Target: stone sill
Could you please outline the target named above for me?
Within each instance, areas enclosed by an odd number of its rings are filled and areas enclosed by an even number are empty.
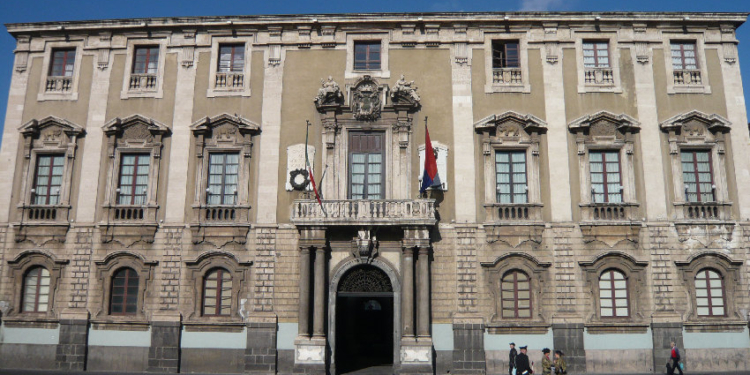
[[[2,322],[5,327],[12,328],[31,328],[52,329],[56,329],[59,325],[59,320],[47,318],[45,313],[40,314],[33,314],[26,316],[19,315],[15,317],[5,317]]]
[[[650,324],[644,323],[616,322],[607,322],[603,318],[601,322],[584,325],[588,334],[619,334],[642,333],[647,333]]]
[[[492,322],[487,324],[488,333],[493,334],[546,334],[551,326],[551,324],[519,320],[515,320],[507,323]]]
[[[715,321],[695,321],[685,322],[683,325],[686,332],[743,332],[744,328],[748,326],[748,322],[743,320],[719,320]]]
[[[97,330],[107,330],[130,331],[148,331],[150,326],[149,322],[145,321],[137,320],[125,320],[121,321],[109,320],[91,320],[92,325],[92,329]]]
[[[183,324],[185,331],[190,332],[242,332],[246,326],[245,322],[234,321],[236,322],[184,322]]]

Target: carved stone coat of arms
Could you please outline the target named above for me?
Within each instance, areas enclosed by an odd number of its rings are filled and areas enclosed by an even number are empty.
[[[381,99],[381,89],[377,83],[369,76],[365,76],[358,81],[352,89],[351,94],[351,109],[355,119],[363,121],[373,121],[380,117],[382,104]]]

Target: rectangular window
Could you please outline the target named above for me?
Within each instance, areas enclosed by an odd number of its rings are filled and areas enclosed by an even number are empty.
[[[135,74],[157,74],[158,70],[159,50],[159,46],[139,46],[135,48],[135,55],[133,63],[133,68],[132,72]]]
[[[683,179],[685,186],[686,200],[689,202],[711,202],[715,201],[713,185],[713,181],[712,160],[710,150],[702,151],[689,150],[681,152],[681,157],[683,173]]]
[[[49,76],[60,77],[73,77],[76,52],[76,49],[53,49],[52,52],[51,61],[49,69]]]
[[[674,40],[671,44],[671,53],[673,68],[675,70],[697,70],[698,66],[696,54],[696,44],[692,41],[681,41],[675,42]]]
[[[37,159],[33,188],[32,201],[34,205],[55,205],[59,203],[60,194],[64,165],[64,155],[40,155]]]
[[[526,155],[525,151],[497,151],[495,155],[496,171],[496,183],[497,203],[528,203],[527,190],[526,165]]]
[[[583,50],[584,68],[610,68],[608,42],[594,41],[583,41]]]
[[[240,73],[244,71],[245,57],[245,48],[244,44],[222,44],[219,48],[219,59],[218,72],[223,73]]]
[[[384,199],[384,172],[383,133],[356,132],[351,132],[349,138],[350,183],[350,199]]]
[[[150,155],[146,154],[123,154],[121,159],[120,170],[120,176],[117,196],[118,196],[117,202],[121,205],[141,205],[147,203],[148,194],[147,187],[148,189],[149,171]]]
[[[208,185],[207,192],[207,204],[212,205],[232,205],[236,204],[237,198],[238,176],[239,166],[239,153],[211,153],[209,157]]]
[[[589,163],[592,192],[592,201],[595,203],[622,203],[622,190],[621,185],[622,183],[620,170],[619,151],[589,151]]]
[[[508,68],[520,68],[520,60],[519,45],[518,41],[502,41],[496,40],[492,42],[492,65],[493,69]]]
[[[381,42],[379,41],[370,41],[354,42],[354,70],[381,70]]]

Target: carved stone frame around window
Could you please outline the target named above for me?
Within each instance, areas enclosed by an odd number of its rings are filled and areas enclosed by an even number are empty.
[[[51,254],[41,250],[29,250],[21,253],[12,260],[8,261],[9,269],[13,287],[13,297],[10,308],[3,320],[52,320],[58,318],[59,311],[56,307],[56,300],[55,298],[64,266],[70,261],[66,260],[60,260]],[[23,303],[23,291],[24,277],[30,268],[40,266],[46,268],[50,274],[50,281],[49,304],[48,309],[46,313],[27,313],[21,312],[21,307]]]
[[[662,32],[664,59],[666,72],[667,94],[673,94],[688,93],[711,94],[711,89],[709,80],[705,50],[705,42],[703,33],[691,33],[687,34],[677,31],[671,32]],[[696,58],[698,65],[698,69],[701,79],[701,84],[675,84],[674,75],[674,69],[672,64],[671,49],[671,42],[694,42],[696,50]]]
[[[70,203],[71,185],[77,145],[77,141],[85,132],[83,128],[66,120],[53,116],[49,116],[40,120],[32,120],[23,125],[19,130],[23,138],[23,152],[24,156],[22,170],[22,198],[18,205],[20,224],[37,223],[68,223],[68,214],[71,207]],[[36,164],[39,156],[52,154],[64,155],[64,166],[58,204],[54,205],[34,205],[32,199]]]
[[[683,285],[689,294],[688,305],[683,317],[687,331],[720,331],[733,328],[727,326],[741,324],[746,327],[747,323],[746,318],[736,303],[737,289],[743,289],[740,280],[740,270],[744,261],[734,260],[721,253],[710,251],[705,251],[694,254],[684,261],[674,261],[683,279]],[[717,271],[723,280],[726,316],[697,316],[695,281],[696,274],[704,269],[711,269]]]
[[[74,101],[78,100],[78,90],[80,75],[81,62],[83,57],[84,47],[84,40],[76,40],[74,41],[49,41],[45,42],[44,51],[44,56],[42,70],[42,76],[37,97],[37,101],[66,100]],[[72,77],[70,77],[70,82],[64,82],[71,86],[67,91],[57,90],[47,90],[48,79],[57,81],[65,79],[62,77],[53,77],[49,75],[50,71],[50,65],[52,61],[52,52],[57,49],[75,49],[75,58]],[[53,87],[58,87],[63,83],[55,82]]]
[[[130,223],[141,227],[145,224],[152,224],[154,227],[150,237],[152,242],[157,220],[156,216],[158,208],[157,195],[163,143],[163,137],[169,134],[170,130],[167,126],[152,119],[137,114],[122,118],[114,118],[102,127],[107,140],[107,149],[109,168],[106,184],[106,194],[103,207],[106,211],[106,225],[109,226],[115,223],[125,224]],[[118,190],[121,158],[124,153],[140,153],[149,155],[149,171],[147,197],[146,205],[122,205],[118,203]]]
[[[495,93],[510,92],[531,93],[529,70],[528,51],[528,30],[512,30],[509,32],[484,32],[485,71],[485,93]],[[493,77],[492,52],[492,41],[518,41],[519,45],[519,63],[522,83],[518,84],[512,83],[501,83],[495,84]]]
[[[609,32],[601,32],[575,31],[576,65],[578,80],[578,93],[606,92],[617,93],[622,93],[622,88],[620,74],[620,51],[617,40],[617,30]],[[583,54],[583,43],[587,41],[607,42],[609,54],[609,68],[585,68]],[[588,69],[597,70],[611,71],[613,83],[586,83],[586,75]],[[595,75],[600,72],[591,71]]]
[[[493,312],[488,318],[488,327],[492,333],[505,333],[509,330],[516,333],[546,333],[549,325],[549,317],[545,317],[542,310],[543,291],[547,289],[546,285],[550,282],[548,269],[552,264],[548,262],[541,262],[531,255],[524,252],[509,252],[498,257],[492,262],[484,262],[480,264],[484,269],[489,290],[493,298]],[[531,279],[531,319],[510,319],[502,318],[502,310],[500,290],[500,283],[503,276],[511,270],[518,270],[523,272]]]
[[[354,80],[362,77],[366,75],[373,77],[385,79],[389,79],[391,75],[389,67],[389,53],[390,35],[387,31],[374,30],[370,31],[346,32],[346,49],[347,53],[346,62],[345,79],[350,80]],[[361,41],[380,41],[381,45],[381,62],[379,70],[354,70],[354,43]]]
[[[209,82],[207,93],[207,97],[236,96],[240,96],[247,97],[251,96],[250,82],[252,62],[252,45],[254,38],[253,34],[241,33],[237,35],[211,35],[211,52]],[[245,59],[242,74],[242,87],[238,88],[227,88],[217,87],[217,75],[219,60],[219,49],[222,44],[240,44],[244,45],[244,53]]]
[[[152,39],[146,38],[134,38],[128,40],[127,45],[125,68],[123,76],[122,90],[120,96],[121,99],[144,97],[155,98],[163,98],[163,89],[166,57],[167,51],[167,38],[156,38]],[[159,48],[158,67],[156,75],[156,87],[152,89],[131,90],[130,85],[131,77],[133,73],[133,64],[135,56],[135,47],[158,46]]]
[[[642,293],[641,286],[646,284],[647,275],[646,270],[648,262],[638,260],[629,254],[619,251],[611,251],[597,255],[593,259],[578,262],[584,272],[586,284],[590,290],[593,303],[588,304],[592,309],[587,320],[587,328],[591,334],[597,331],[601,333],[610,333],[614,332],[621,333],[636,331],[645,333],[649,323],[649,314],[644,314],[643,308],[648,305],[648,293]],[[628,310],[628,317],[601,317],[601,309],[600,288],[599,283],[602,273],[611,269],[616,270],[623,274],[627,282]]]
[[[638,206],[635,183],[635,169],[633,157],[634,152],[635,134],[639,132],[640,126],[637,120],[625,114],[615,114],[605,110],[573,120],[568,126],[575,139],[579,158],[580,200],[583,213],[583,220],[589,221],[596,220],[631,220],[636,219],[638,215],[635,211]],[[621,183],[622,203],[594,203],[592,197],[589,153],[593,150],[615,150],[619,152]]]
[[[726,154],[726,143],[732,124],[726,119],[716,114],[709,115],[699,111],[695,110],[690,112],[674,116],[661,123],[660,127],[667,135],[672,172],[672,181],[674,198],[675,216],[680,220],[694,220],[698,219],[719,220],[729,220],[731,215],[731,204],[728,193]],[[685,196],[681,156],[681,150],[702,150],[709,151],[711,155],[714,184],[714,202],[687,202]]]
[[[527,193],[528,201],[524,204],[508,204],[504,206],[513,206],[521,210],[522,214],[509,215],[519,221],[538,221],[542,220],[541,213],[540,159],[539,157],[541,137],[547,130],[546,122],[530,114],[523,115],[512,110],[498,114],[491,115],[474,124],[474,130],[481,135],[485,182],[484,205],[486,209],[486,221],[508,221],[507,217],[499,214],[500,204],[497,200],[495,179],[496,174],[495,155],[496,151],[522,151],[526,153],[527,183]]]
[[[103,260],[95,261],[96,267],[96,280],[103,289],[97,289],[95,293],[100,294],[92,298],[97,301],[98,310],[92,314],[92,322],[96,323],[147,324],[148,316],[146,309],[147,302],[150,298],[149,288],[153,285],[153,274],[158,261],[148,261],[140,254],[128,251],[118,251],[107,255]],[[138,293],[136,314],[131,315],[111,315],[110,310],[112,280],[114,273],[123,268],[131,268],[138,274]]]
[[[250,287],[248,283],[251,279],[251,268],[252,262],[242,262],[234,254],[216,251],[210,251],[200,255],[196,260],[186,262],[188,277],[192,290],[189,294],[193,301],[187,304],[191,310],[185,312],[187,323],[220,323],[243,322],[248,313],[248,308],[246,304],[250,299]],[[209,270],[221,268],[231,273],[232,280],[231,314],[227,316],[202,316],[203,290],[204,279]]]

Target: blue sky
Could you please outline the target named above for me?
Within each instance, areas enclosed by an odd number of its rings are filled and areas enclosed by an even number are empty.
[[[121,18],[215,15],[330,13],[385,12],[493,11],[545,10],[552,11],[643,11],[750,12],[750,0],[721,0],[715,1],[679,0],[618,0],[614,1],[588,0],[440,0],[433,1],[421,0],[379,0],[366,2],[355,0],[343,1],[277,0],[273,1],[239,0],[192,1],[188,0],[100,0],[96,1],[48,0],[24,0],[20,1],[2,0],[0,4],[0,23],[56,21]],[[4,121],[13,60],[14,39],[6,32],[0,32],[0,125]],[[750,22],[738,30],[737,37],[740,41],[739,54],[742,70],[746,104],[750,102],[750,28]]]

